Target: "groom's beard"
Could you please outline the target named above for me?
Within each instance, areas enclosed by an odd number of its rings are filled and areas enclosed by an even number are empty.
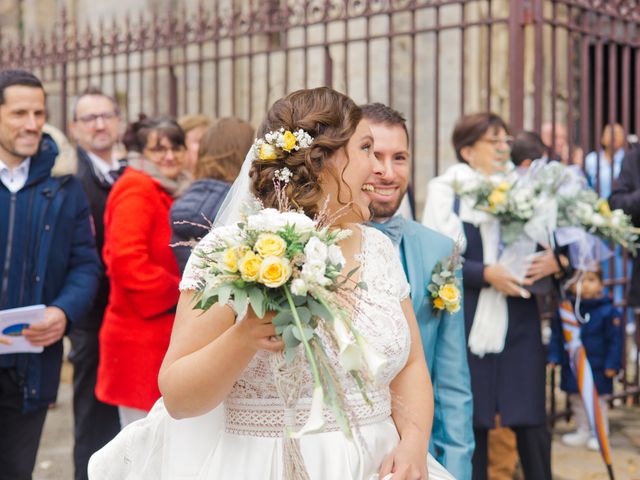
[[[370,204],[371,218],[375,220],[376,219],[386,219],[390,218],[394,216],[398,210],[406,193],[405,189],[398,197],[394,202],[379,202],[375,201]]]

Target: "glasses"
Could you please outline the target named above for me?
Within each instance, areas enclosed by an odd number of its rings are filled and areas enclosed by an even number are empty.
[[[178,154],[184,151],[186,147],[182,146],[166,147],[162,146],[158,146],[156,147],[150,147],[146,149],[148,151],[152,153],[157,154],[164,156],[170,151],[174,154]]]
[[[484,142],[492,144],[494,148],[496,148],[500,145],[507,145],[510,149],[514,142],[514,138],[510,136],[505,136],[507,137],[500,138],[496,137],[490,138],[484,138],[479,141]]]
[[[92,125],[96,123],[99,118],[104,122],[111,120],[117,117],[117,114],[114,112],[104,112],[97,114],[89,114],[78,117],[78,120],[83,123],[88,125]]]

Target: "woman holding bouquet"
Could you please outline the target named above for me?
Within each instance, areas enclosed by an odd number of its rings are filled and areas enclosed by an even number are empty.
[[[560,271],[553,252],[548,250],[536,257],[522,283],[497,260],[501,249],[500,226],[493,216],[476,209],[468,197],[460,197],[456,193],[485,179],[500,179],[514,168],[509,158],[511,141],[506,123],[494,113],[479,113],[462,117],[456,124],[451,140],[460,163],[430,182],[423,223],[455,239],[464,239],[463,269],[465,321],[470,350],[468,354],[474,400],[474,427],[476,447],[473,459],[473,479],[487,479],[487,439],[489,430],[496,427],[496,414],[500,415],[501,425],[512,428],[516,434],[518,451],[526,478],[538,480],[551,479],[550,456],[550,435],[546,427],[545,400],[545,351],[541,340],[540,319],[537,303],[524,286]],[[500,201],[497,195],[491,201]]]
[[[141,472],[153,472],[154,478],[188,478],[325,479],[448,479],[452,477],[427,454],[433,411],[433,393],[409,296],[409,288],[393,246],[385,236],[361,223],[368,221],[372,190],[370,180],[382,167],[373,155],[371,132],[359,108],[351,99],[328,88],[296,91],[273,104],[259,131],[259,141],[249,154],[216,225],[226,225],[212,231],[198,244],[185,269],[171,343],[158,379],[167,410],[158,404],[147,419],[133,425],[92,459],[90,478],[135,478]],[[204,312],[194,309],[194,302],[206,295],[214,269],[202,262],[222,242],[242,241],[231,233],[243,228],[282,233],[284,226],[274,225],[282,218],[274,208],[281,207],[283,199],[299,212],[289,212],[285,231],[299,239],[319,234],[310,218],[325,218],[329,231],[351,230],[351,236],[339,235],[337,251],[310,240],[293,262],[305,262],[301,275],[288,283],[291,270],[265,269],[264,250],[277,251],[279,239],[272,234],[259,238],[253,249],[231,249],[224,259],[225,271],[242,273],[242,285],[264,275],[270,281],[301,298],[312,281],[326,280],[324,263],[319,274],[317,258],[333,257],[347,280],[342,313],[361,338],[356,349],[370,367],[377,362],[377,371],[364,396],[362,385],[346,372],[342,337],[320,327],[319,337],[310,337],[325,344],[323,365],[336,374],[318,386],[313,363],[306,364],[304,353],[281,371],[274,368],[274,360],[293,338],[281,336],[273,311],[260,318],[253,301],[245,314],[236,315],[233,306],[222,300]],[[238,224],[238,201],[250,198],[250,192],[268,208]],[[212,431],[208,425],[211,410],[224,403],[224,430]],[[344,410],[321,408],[332,398],[343,399]],[[349,440],[339,419],[349,417],[354,437]],[[169,423],[184,435],[168,435],[159,426]],[[302,436],[292,433],[301,427],[315,433]],[[141,435],[150,447],[140,452]],[[167,411],[174,417],[192,420],[168,421]],[[289,379],[289,370],[302,365]],[[292,408],[288,397],[296,393]]]

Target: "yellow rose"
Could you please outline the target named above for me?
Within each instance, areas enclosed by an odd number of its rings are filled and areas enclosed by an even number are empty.
[[[460,298],[460,293],[458,289],[455,285],[451,284],[446,284],[441,286],[438,292],[439,297],[445,302],[449,304],[457,303]]]
[[[277,155],[275,148],[271,145],[266,143],[262,143],[260,147],[259,158],[262,160],[275,160],[278,158]]]
[[[263,257],[272,256],[281,257],[286,252],[287,244],[280,236],[273,234],[261,234],[258,238],[255,244],[255,250]]]
[[[238,270],[240,271],[242,279],[246,281],[257,281],[262,261],[261,257],[257,255],[253,252],[249,250],[242,258],[238,266]]]
[[[600,202],[599,209],[599,213],[603,216],[607,218],[611,217],[612,213],[609,205],[607,200],[601,200]]]
[[[270,288],[276,288],[282,286],[290,277],[292,272],[289,260],[279,257],[270,256],[265,258],[262,262],[259,273],[259,282]]]
[[[290,131],[286,131],[283,135],[283,150],[287,152],[291,152],[295,147],[297,143],[297,140],[294,134]]]
[[[233,273],[237,272],[238,268],[238,257],[237,252],[235,248],[229,248],[224,252],[223,261],[224,265],[227,271]]]
[[[510,191],[511,186],[508,182],[504,181],[503,181],[498,185],[497,190],[503,192],[507,192],[509,189]]]
[[[439,310],[443,310],[445,307],[444,301],[442,299],[438,297],[439,298],[435,298],[433,303],[435,308]]]
[[[506,194],[502,191],[501,191],[497,189],[492,191],[488,198],[488,201],[492,209],[502,204],[506,201]]]
[[[455,313],[459,311],[460,309],[460,304],[461,303],[457,302],[456,303],[448,305],[447,308],[447,312],[450,313]]]

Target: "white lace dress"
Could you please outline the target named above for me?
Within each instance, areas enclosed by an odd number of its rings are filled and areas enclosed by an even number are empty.
[[[252,360],[235,385],[222,406],[201,417],[178,421],[170,418],[160,400],[146,418],[129,426],[112,442],[91,458],[88,476],[93,480],[131,478],[176,479],[253,479],[280,480],[282,476],[282,440],[284,421],[284,407],[276,391],[269,365],[269,351],[260,351]],[[366,405],[352,379],[346,376],[342,379],[350,408],[357,418],[359,435],[357,441],[351,441],[342,434],[329,411],[325,411],[326,427],[324,432],[305,436],[300,439],[300,449],[311,480],[376,480],[381,463],[399,442],[399,436],[391,415],[391,399],[389,384],[406,363],[410,347],[410,333],[399,302],[409,295],[409,287],[396,252],[386,236],[372,228],[362,227],[361,275],[368,288],[353,321],[355,326],[378,352],[386,356],[388,361],[378,388],[369,395],[374,407]],[[295,416],[298,427],[305,423],[311,402],[313,385],[309,375],[303,384]],[[189,262],[180,289],[192,289],[196,287],[202,273]],[[446,480],[453,478],[433,458],[428,457],[429,479]],[[330,358],[338,366],[335,352],[328,352]],[[211,240],[205,237],[204,244]]]

